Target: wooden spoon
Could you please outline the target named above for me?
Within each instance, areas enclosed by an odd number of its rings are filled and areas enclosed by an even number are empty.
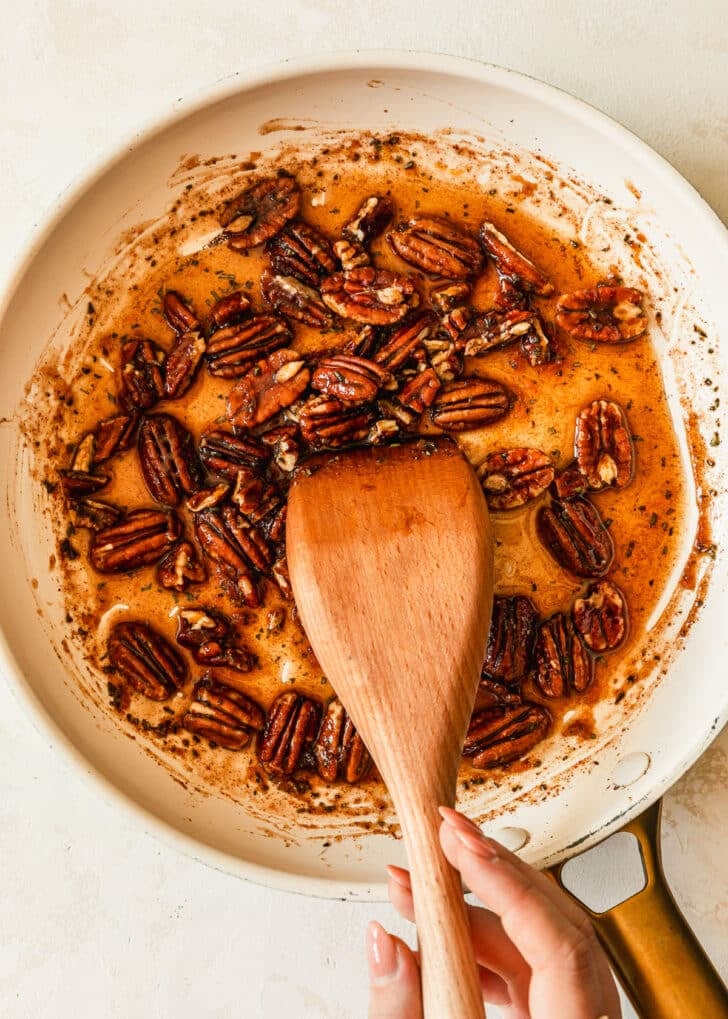
[[[486,502],[474,472],[451,441],[426,439],[388,448],[364,448],[307,462],[294,479],[288,503],[287,550],[291,580],[300,616],[317,659],[360,732],[390,792],[400,823],[411,869],[421,961],[424,1010],[427,1019],[482,1019],[484,1013],[459,876],[448,864],[439,846],[437,805],[454,803],[457,770],[484,657],[492,603],[492,546]]]

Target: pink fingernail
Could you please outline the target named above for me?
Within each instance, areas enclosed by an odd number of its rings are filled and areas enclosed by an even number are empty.
[[[454,809],[440,805],[438,809],[441,816],[446,823],[455,830],[471,831],[479,835],[481,834],[479,827],[464,815]]]
[[[409,873],[407,870],[393,865],[388,865],[386,869],[389,877],[396,884],[408,890],[411,888],[411,883]]]
[[[388,982],[396,976],[399,962],[396,942],[388,932],[377,921],[372,921],[368,924],[366,939],[369,970],[371,983],[376,984]]]

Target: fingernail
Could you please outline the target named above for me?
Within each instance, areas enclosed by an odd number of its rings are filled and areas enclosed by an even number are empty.
[[[389,877],[396,884],[408,890],[411,888],[411,883],[409,873],[407,870],[393,865],[388,865],[386,869]]]
[[[376,921],[371,921],[367,928],[367,951],[370,979],[371,984],[377,984],[389,982],[396,976],[399,962],[396,942],[390,934]]]
[[[471,821],[463,815],[448,807],[440,807],[439,811],[443,819],[453,833],[468,850],[486,859],[491,859],[498,856],[499,848],[497,843],[483,835],[480,829]]]

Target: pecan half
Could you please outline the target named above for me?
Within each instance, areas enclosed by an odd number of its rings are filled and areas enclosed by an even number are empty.
[[[273,774],[286,777],[292,775],[302,762],[303,755],[308,750],[316,735],[321,714],[321,708],[317,702],[291,690],[280,694],[271,706],[267,723],[259,743],[258,752],[260,760]]]
[[[441,315],[445,315],[466,304],[470,297],[472,290],[471,284],[463,281],[449,283],[433,288],[429,294],[430,303],[435,311]]]
[[[474,314],[474,310],[469,306],[463,305],[455,308],[440,319],[441,329],[452,341],[456,343],[459,349],[464,348],[466,335],[473,320]]]
[[[332,273],[338,268],[330,242],[315,228],[302,220],[294,220],[287,223],[285,227],[265,245],[274,274],[285,277],[294,277],[312,287],[317,287],[322,277]]]
[[[170,399],[178,399],[186,393],[194,380],[206,350],[207,343],[199,330],[192,330],[179,335],[176,342],[167,356],[164,373],[166,397]]]
[[[103,573],[126,572],[157,562],[180,537],[181,525],[174,513],[155,509],[138,509],[129,513],[120,521],[100,530],[93,536],[89,552],[90,561],[94,568]]]
[[[294,277],[274,274],[265,269],[260,278],[261,291],[265,299],[275,311],[315,328],[323,328],[331,324],[332,318],[331,313],[324,303],[318,290]]]
[[[566,569],[578,576],[587,577],[601,577],[610,569],[614,556],[614,546],[610,535],[596,507],[586,498],[577,496],[567,501],[553,500],[550,506],[540,508],[537,518],[537,530],[540,538],[555,559]]]
[[[527,673],[530,668],[538,623],[538,614],[530,598],[520,595],[510,597],[495,596],[483,671],[488,677],[507,684],[511,684]]]
[[[392,200],[387,196],[374,195],[365,199],[351,220],[346,223],[342,229],[342,235],[352,243],[366,246],[386,228],[394,213],[394,206]]]
[[[225,501],[230,490],[230,484],[227,482],[220,482],[210,487],[200,489],[189,497],[186,501],[185,505],[191,513],[198,513],[205,509],[213,508]]]
[[[437,427],[446,431],[460,431],[478,428],[491,423],[503,417],[509,410],[513,401],[509,391],[499,382],[492,379],[473,377],[465,377],[458,380],[446,383],[439,392],[431,410],[432,421]]]
[[[399,394],[399,401],[405,406],[420,414],[433,404],[441,387],[441,382],[433,368],[429,368],[414,376],[405,384]]]
[[[647,319],[642,306],[643,294],[637,289],[620,286],[598,285],[594,288],[581,290],[561,296],[557,303],[556,322],[575,339],[587,342],[614,343],[628,342],[644,334],[647,329]]]
[[[285,555],[276,559],[271,569],[271,574],[277,585],[282,595],[289,600],[293,600],[293,590],[291,585],[287,559]]]
[[[85,471],[70,469],[62,469],[58,472],[65,495],[71,499],[80,499],[93,494],[108,484],[110,477],[99,472],[92,473]]]
[[[528,308],[529,301],[528,297],[521,288],[517,285],[517,281],[510,277],[499,273],[498,278],[499,291],[494,298],[494,305],[501,311],[524,310]]]
[[[575,454],[579,469],[585,477],[591,490],[598,490],[610,486],[622,488],[629,484],[634,477],[635,465],[634,447],[630,430],[624,411],[616,402],[604,400],[597,400],[580,411],[577,417],[575,435]]]
[[[379,390],[391,381],[391,373],[378,364],[364,358],[344,354],[322,359],[318,364],[312,376],[312,386],[326,395],[336,398],[345,403],[359,403],[373,400]]]
[[[233,593],[248,607],[258,607],[259,599],[255,584],[255,571],[266,572],[271,566],[271,552],[263,535],[254,527],[233,507],[224,505],[217,510],[204,510],[195,516],[195,531],[203,552],[218,569],[222,579],[227,581]]]
[[[313,752],[318,773],[326,782],[334,782],[341,778],[352,785],[364,778],[371,766],[371,758],[364,744],[353,725],[343,705],[338,699],[334,699],[327,705],[319,732],[313,745]]]
[[[626,600],[619,588],[608,580],[603,580],[589,586],[586,596],[576,599],[572,608],[572,617],[574,625],[587,647],[594,652],[605,652],[614,650],[623,642],[627,631],[628,621]]]
[[[276,487],[247,468],[241,468],[238,474],[231,500],[252,524],[257,524],[280,505],[281,495]]]
[[[514,247],[511,243],[492,223],[484,222],[480,229],[480,239],[483,246],[493,259],[500,274],[515,280],[521,289],[542,296],[548,296],[554,292],[554,287],[545,276],[533,263]]]
[[[408,276],[370,267],[363,267],[346,272],[336,273],[324,280],[321,286],[321,295],[326,305],[340,316],[365,324],[380,325],[392,324],[401,320],[408,312],[419,304],[419,295],[415,288],[413,280]]]
[[[264,468],[270,457],[269,451],[259,440],[249,436],[237,436],[231,432],[220,429],[216,429],[202,434],[199,443],[199,456],[206,468],[213,474],[235,481],[240,468],[249,468],[258,471]]]
[[[392,331],[388,339],[379,347],[374,356],[375,363],[393,373],[399,368],[415,353],[421,348],[423,343],[432,333],[435,322],[430,312],[422,312],[416,314]]]
[[[540,450],[521,447],[490,453],[477,470],[489,507],[498,510],[505,510],[518,507],[540,496],[553,481],[555,470],[550,458]]]
[[[207,322],[208,336],[220,329],[238,324],[248,317],[251,307],[251,301],[242,291],[238,290],[225,295],[217,301],[210,310]]]
[[[119,382],[119,403],[126,412],[137,410],[148,410],[165,395],[164,370],[165,353],[154,341],[146,339],[136,339],[125,342],[122,346]]]
[[[163,311],[166,321],[175,332],[181,334],[199,329],[200,323],[196,314],[188,302],[177,291],[169,290],[164,293],[163,302]]]
[[[252,315],[239,323],[224,327],[212,334],[207,344],[206,357],[208,371],[213,375],[228,378],[236,378],[245,374],[256,361],[287,345],[293,337],[290,328],[284,320],[276,316],[267,314]]]
[[[364,325],[358,332],[355,337],[347,341],[342,348],[342,353],[349,355],[371,359],[379,347],[381,342],[381,330],[373,326],[368,325]]]
[[[347,405],[335,398],[321,395],[309,398],[301,409],[299,421],[302,436],[305,442],[316,448],[332,447],[337,448],[364,440],[374,420],[373,409],[367,405]]]
[[[495,680],[489,676],[482,674],[476,693],[475,707],[477,711],[495,707],[519,706],[523,703],[519,685],[506,685]]]
[[[527,335],[533,328],[534,313],[526,310],[511,310],[506,312],[490,311],[476,317],[467,331],[467,340],[464,350],[465,356],[481,356],[511,343]]]
[[[184,495],[189,495],[198,489],[203,481],[203,471],[197,456],[193,437],[176,418],[168,414],[156,414],[145,417],[139,431],[138,452],[142,474],[149,493],[159,503],[169,506],[178,506]]]
[[[156,575],[158,583],[164,588],[181,592],[186,590],[189,585],[204,582],[207,576],[203,565],[199,560],[195,547],[188,541],[183,540],[167,552],[158,565]]]
[[[251,370],[233,386],[228,395],[227,406],[228,417],[234,428],[249,429],[265,423],[285,408],[291,406],[307,389],[311,376],[305,362],[297,351],[288,349],[277,350],[267,358],[257,362]]]
[[[134,415],[120,414],[102,420],[96,426],[94,432],[95,441],[94,456],[94,463],[100,463],[110,458],[117,453],[129,449],[133,444],[135,427],[138,419]]]
[[[265,723],[265,712],[252,698],[232,687],[206,676],[194,686],[193,700],[181,723],[184,729],[227,749],[238,750],[248,745],[254,732],[263,730]]]
[[[284,473],[292,472],[298,461],[301,452],[298,437],[298,427],[294,425],[283,425],[272,428],[261,434],[261,441],[272,447],[273,453],[273,463]]]
[[[193,607],[180,610],[177,616],[178,625],[176,639],[179,644],[191,650],[193,657],[198,664],[214,667],[227,667],[239,672],[248,672],[253,666],[256,659],[246,649],[224,642],[230,625],[224,617],[210,609]]]
[[[538,313],[533,312],[531,322],[531,328],[520,337],[520,349],[532,367],[548,364],[555,360],[556,355],[552,345],[553,327],[542,320]]]
[[[250,186],[225,205],[219,217],[220,224],[224,227],[229,246],[235,250],[247,250],[266,241],[280,231],[286,223],[297,215],[300,207],[301,194],[294,177],[280,175],[274,178],[268,178]]]
[[[144,621],[125,621],[117,624],[112,628],[107,645],[109,662],[124,678],[130,686],[148,698],[159,701],[165,700],[183,686],[186,676],[186,667],[183,659],[166,639]]]
[[[592,681],[594,673],[594,661],[579,633],[574,627],[570,618],[563,613],[557,613],[540,625],[536,640],[534,681],[544,696],[556,698],[566,696],[572,692],[583,693]]]
[[[448,220],[433,216],[420,216],[414,218],[407,224],[387,234],[387,239],[394,252],[405,261],[426,273],[457,280],[469,278],[479,272],[483,264],[483,254],[476,238],[457,228]]]
[[[423,345],[430,365],[437,375],[441,382],[450,383],[461,376],[465,365],[458,349],[460,345],[445,339],[425,340]]]
[[[370,255],[366,248],[359,244],[346,239],[342,239],[335,242],[333,246],[334,251],[341,264],[342,269],[346,272],[370,265],[371,261]]]
[[[581,471],[576,462],[572,462],[555,474],[552,489],[555,496],[560,500],[564,500],[587,494],[589,487],[586,477]]]
[[[72,525],[78,529],[87,529],[93,531],[99,531],[119,521],[124,516],[120,509],[112,505],[99,501],[85,499],[81,501],[70,501],[69,506],[69,515]]]
[[[475,767],[483,769],[502,766],[522,757],[544,739],[551,725],[551,716],[545,707],[534,703],[525,702],[517,706],[491,708],[476,712],[472,717],[466,738],[463,753],[472,758],[472,763]]]

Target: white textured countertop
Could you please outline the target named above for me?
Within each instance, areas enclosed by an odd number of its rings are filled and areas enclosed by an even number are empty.
[[[723,0],[703,0],[698,5],[561,0],[556,18],[522,0],[492,0],[487,6],[452,0],[442,4],[373,0],[343,5],[337,0],[257,0],[241,3],[155,5],[134,0],[121,4],[50,0],[15,5],[3,0],[0,117],[0,285],[4,283],[36,224],[71,181],[127,141],[136,131],[215,81],[258,64],[326,49],[396,47],[448,52],[503,64],[563,87],[622,121],[674,163],[728,221],[728,27]],[[216,1017],[358,1019],[367,1013],[362,931],[373,916],[401,930],[388,907],[309,899],[257,887],[208,868],[153,839],[52,751],[2,683],[0,690],[0,865],[3,877],[0,905],[0,1013],[7,1019],[101,1016],[105,1019]],[[728,731],[666,796],[663,844],[666,871],[675,896],[724,978],[728,978],[728,859],[725,848],[728,807]]]

